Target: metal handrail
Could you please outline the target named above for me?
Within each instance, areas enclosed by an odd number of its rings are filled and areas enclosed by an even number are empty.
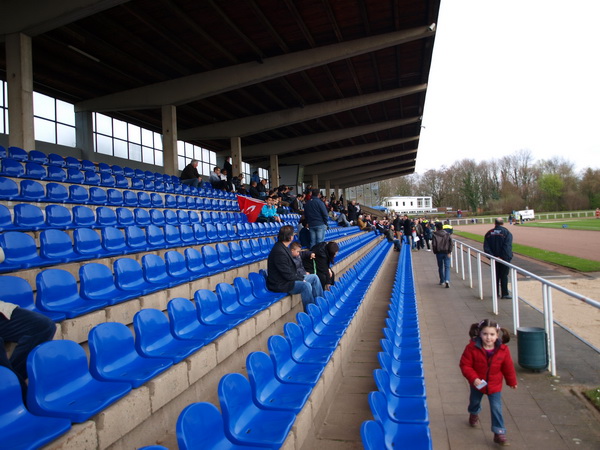
[[[491,261],[496,261],[509,267],[510,271],[512,290],[513,333],[516,334],[520,324],[519,307],[519,300],[526,302],[518,297],[518,283],[517,274],[521,274],[540,282],[542,286],[542,313],[544,317],[544,327],[546,332],[550,371],[552,375],[556,376],[556,362],[555,341],[553,325],[555,323],[566,330],[598,352],[600,351],[570,329],[564,327],[553,318],[552,290],[556,290],[576,299],[584,302],[600,310],[600,302],[584,296],[510,263],[488,254],[462,241],[453,240],[454,250],[451,262],[457,274],[461,273],[462,279],[465,280],[465,254],[468,259],[468,266],[469,286],[473,288],[472,258],[471,251],[476,255],[477,278],[479,290],[479,298],[483,300],[482,254]],[[494,315],[499,314],[496,281],[496,265],[490,263],[492,306]],[[459,269],[459,262],[454,260],[460,256],[460,272]]]

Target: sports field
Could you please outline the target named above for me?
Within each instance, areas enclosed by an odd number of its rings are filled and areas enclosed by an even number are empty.
[[[527,222],[519,226],[531,227],[550,228],[562,228],[580,230],[585,230],[600,231],[600,219],[594,219],[565,219],[549,221],[541,221]]]

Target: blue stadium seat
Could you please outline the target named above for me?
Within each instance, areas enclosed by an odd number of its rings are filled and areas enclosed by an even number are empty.
[[[296,414],[291,411],[269,410],[262,409],[255,405],[253,400],[249,381],[242,375],[238,373],[230,373],[221,378],[218,388],[219,399],[225,426],[225,433],[231,441],[237,444],[248,445],[266,446],[276,448],[282,446],[296,418]]]
[[[33,290],[28,282],[20,277],[12,276],[0,276],[0,292],[2,292],[2,297],[4,301],[16,304],[25,309],[43,314],[48,317],[57,322],[65,319],[66,315],[63,313],[42,311],[37,308],[34,302]]]
[[[409,361],[422,362],[421,349],[416,346],[405,346],[399,347],[392,344],[390,340],[386,339],[381,339],[381,345],[385,352],[392,356],[395,359],[399,361]]]
[[[215,225],[208,223],[209,224],[205,224],[206,234],[206,238],[208,242],[218,242],[219,240],[218,234]]]
[[[185,209],[187,206],[187,204],[185,196],[179,195],[177,195],[176,198],[176,203],[177,203],[176,207],[179,209]]]
[[[180,253],[176,251],[167,251],[164,256],[165,260],[167,274],[171,277],[180,281],[179,282],[189,281],[196,278],[196,275],[188,269],[185,256]]]
[[[52,204],[45,207],[46,222],[49,228],[64,229],[68,229],[73,227],[73,223],[71,213],[71,211],[65,207],[61,205],[56,205]]]
[[[19,147],[14,146],[10,146],[7,150],[7,157],[18,161],[27,161],[28,159],[28,155],[27,151]]]
[[[69,200],[69,193],[67,189],[64,185],[52,182],[46,184],[46,195],[47,201],[57,203],[67,203]]]
[[[81,169],[81,162],[77,159],[71,156],[68,156],[64,158],[66,167],[76,169]]]
[[[150,216],[152,224],[160,227],[165,225],[165,219],[164,214],[162,210],[152,209],[150,211]]]
[[[165,184],[161,181],[154,181],[154,190],[158,192],[165,192]]]
[[[173,209],[177,207],[177,205],[175,197],[172,195],[166,194],[165,197],[165,203],[164,207],[169,209]]]
[[[63,157],[59,155],[54,153],[50,153],[49,155],[48,153],[48,165],[51,166],[61,167],[61,168],[66,166],[66,163]]]
[[[222,271],[225,269],[219,260],[218,254],[214,248],[209,246],[203,246],[201,250],[206,268],[208,269],[211,275]]]
[[[137,190],[144,190],[144,183],[142,179],[136,178],[131,178],[130,181],[130,189]]]
[[[75,252],[83,258],[89,259],[105,257],[109,256],[108,252],[102,247],[101,239],[98,233],[93,229],[85,227],[75,228],[73,235],[73,245]]]
[[[244,256],[241,248],[238,242],[229,242],[229,250],[233,268],[234,267],[238,267],[243,265],[249,262]]]
[[[127,178],[120,174],[116,174],[114,175],[115,179],[115,187],[118,188],[122,189],[126,189],[129,187],[129,183]]]
[[[424,379],[417,377],[399,377],[393,374],[390,375],[386,370],[379,368],[374,370],[374,377],[378,390],[383,393],[388,397],[395,396],[403,398],[410,397],[425,398],[426,394]]]
[[[304,312],[299,312],[296,316],[297,322],[303,333],[303,339],[306,345],[313,348],[322,348],[335,349],[342,337],[338,335],[325,335],[327,334],[320,335],[315,332],[312,318]]]
[[[171,225],[178,225],[179,223],[177,216],[177,215],[174,210],[165,209],[164,214],[165,223]]]
[[[92,262],[82,265],[79,270],[80,288],[80,293],[81,297],[87,300],[107,302],[110,306],[133,298],[137,295],[137,292],[126,292],[116,287],[113,273],[110,268],[102,264]]]
[[[14,225],[11,213],[9,209],[4,205],[0,203],[0,231],[18,230],[22,229]]]
[[[176,218],[179,224],[188,225],[190,225],[190,218],[188,212],[183,210],[178,210],[177,212],[177,216]]]
[[[133,214],[129,208],[120,207],[116,209],[117,222],[119,227],[126,227],[130,226],[135,225],[135,220]]]
[[[154,180],[144,179],[143,182],[143,189],[147,191],[152,191],[156,190],[155,182]]]
[[[81,169],[85,171],[97,172],[97,169],[95,164],[88,160],[85,159],[81,160]]]
[[[106,173],[101,173],[99,174],[100,178],[100,185],[106,187],[116,187],[117,184],[116,179],[112,174]]]
[[[80,185],[75,184],[69,186],[69,203],[86,204],[90,202],[89,192],[88,189]]]
[[[60,263],[73,262],[84,258],[73,250],[73,244],[70,236],[66,232],[54,229],[49,229],[47,230],[43,230],[40,234],[40,256]]]
[[[259,239],[251,239],[249,242],[252,250],[253,256],[254,254],[256,260],[260,260],[264,259],[264,257],[260,244]]]
[[[7,201],[15,200],[16,199],[20,199],[19,192],[19,187],[12,179],[8,178],[0,177],[0,200]]]
[[[46,179],[47,173],[46,168],[40,164],[33,162],[25,162],[25,173],[24,177],[29,178],[42,180]]]
[[[117,224],[116,212],[112,209],[107,207],[101,206],[96,209],[96,220],[97,226],[101,227],[110,226],[116,226]]]
[[[87,185],[99,186],[100,184],[100,175],[96,172],[89,170],[83,170],[82,168],[82,174],[83,172],[84,179],[83,183]]]
[[[207,239],[206,227],[202,224],[193,224],[192,228],[196,242],[199,244],[203,244],[209,242],[208,237]]]
[[[122,167],[118,165],[112,165],[111,167],[111,171],[113,175],[117,175],[124,176],[124,171]]]
[[[385,434],[382,427],[378,422],[371,420],[362,423],[361,428],[361,436],[364,447],[365,450],[379,450],[387,448],[385,442]]]
[[[172,277],[167,273],[165,261],[160,256],[153,254],[147,254],[142,257],[142,268],[144,277],[146,281],[154,285],[155,290],[165,289],[171,287],[180,283],[180,281]]]
[[[39,230],[47,227],[42,210],[38,207],[34,205],[25,203],[19,203],[13,207],[14,217],[14,223],[15,227],[26,230]]]
[[[144,251],[148,249],[148,244],[146,235],[142,229],[134,225],[130,226],[127,226],[124,228],[125,232],[125,236],[126,242],[131,252],[137,252]]]
[[[118,289],[134,294],[143,295],[156,291],[156,286],[146,281],[143,275],[143,271],[141,265],[135,260],[131,258],[118,258],[113,265],[113,270],[115,278],[115,283]]]
[[[163,228],[152,225],[148,225],[146,228],[146,236],[148,244],[149,249],[164,249],[167,245],[165,239],[165,232]]]
[[[70,183],[77,184],[83,184],[85,179],[83,174],[79,169],[71,167],[67,167],[67,175],[66,181]]]
[[[280,299],[288,295],[284,293],[279,293],[273,292],[268,290],[266,286],[266,280],[264,276],[256,272],[252,272],[248,274],[248,278],[252,286],[252,290],[255,296],[259,299],[265,299],[269,298],[275,301]]]
[[[45,153],[42,152],[37,150],[32,150],[29,152],[28,159],[29,161],[37,163],[43,165],[47,165],[48,163],[48,158]]]
[[[103,162],[99,163],[98,164],[97,168],[99,173],[105,173],[112,174],[113,172],[113,171],[110,165],[105,163],[101,163]]]
[[[36,285],[37,289],[36,304],[40,310],[65,313],[68,318],[72,318],[107,306],[107,302],[101,301],[94,301],[81,298],[79,294],[77,282],[75,278],[67,271],[60,269],[45,269],[36,275]]]
[[[48,166],[46,170],[47,170],[46,180],[54,181],[63,183],[67,181],[67,174],[64,168],[56,166]]]
[[[93,378],[88,369],[88,361],[84,349],[73,341],[63,340],[55,340],[41,344],[29,353],[28,362],[29,388],[27,394],[27,402],[28,408],[33,414],[46,416],[63,417],[77,423],[84,422],[126,394],[132,389],[130,383],[108,382],[99,381]]]
[[[300,412],[307,401],[313,388],[310,385],[290,384],[283,383],[275,377],[275,368],[272,360],[269,355],[263,352],[251,352],[246,359],[246,368],[252,391],[254,402],[262,409],[267,409]]]
[[[136,225],[141,227],[145,227],[151,225],[151,220],[149,212],[145,209],[135,208],[134,210],[134,214]]]
[[[145,173],[143,170],[139,169],[135,169],[134,172],[134,174],[135,178],[144,179],[145,177]]]
[[[46,194],[45,189],[43,185],[37,181],[26,179],[28,180],[20,180],[20,200],[27,202],[47,202]]]
[[[180,225],[178,228],[180,233],[181,241],[181,245],[185,246],[194,245],[197,243],[193,229],[188,225]]]
[[[123,170],[124,177],[131,178],[135,176],[135,172],[132,168],[128,167],[124,167]]]
[[[202,210],[206,209],[205,200],[203,197],[200,197],[196,198],[196,209],[201,210]]]
[[[309,363],[326,365],[333,353],[333,349],[316,348],[310,347],[304,342],[303,332],[299,325],[293,322],[284,323],[284,333],[290,344],[292,359],[299,363]]]
[[[201,323],[206,325],[224,327],[228,329],[233,328],[244,319],[237,316],[228,315],[224,314],[220,307],[220,303],[215,293],[206,289],[199,289],[194,293],[194,297],[198,311],[198,317]]]
[[[123,193],[123,198],[124,206],[129,207],[137,207],[138,205],[138,198],[136,194],[132,191],[126,189]]]
[[[0,432],[2,436],[2,447],[9,449],[30,449],[41,448],[69,430],[71,426],[70,419],[36,416],[28,411],[23,403],[21,387],[17,377],[10,369],[0,366],[0,397],[2,401],[0,405]]]
[[[256,256],[253,252],[251,244],[252,243],[248,240],[243,240],[239,242],[239,243],[244,259],[249,263],[257,261],[260,258]]]
[[[281,335],[273,335],[268,340],[268,346],[270,355],[274,363],[276,376],[278,380],[285,383],[302,384],[313,386],[317,383],[323,371],[325,366],[318,364],[298,363],[292,359],[290,342]]]
[[[245,306],[253,308],[257,310],[261,309],[267,306],[273,302],[269,299],[264,301],[257,299],[254,295],[252,291],[252,287],[248,279],[243,277],[236,277],[234,280],[234,286],[237,292],[237,296],[239,303]]]
[[[224,224],[220,223],[217,221],[218,222],[214,225],[216,229],[218,238],[217,240],[220,242],[229,240],[227,229],[226,229]]]
[[[174,338],[170,331],[169,322],[161,310],[150,308],[139,310],[135,315],[133,321],[135,333],[135,346],[138,353],[143,356],[151,358],[171,359],[175,364],[189,356],[203,346],[204,342],[200,340],[196,341],[190,340],[179,340]]]
[[[148,358],[140,356],[135,349],[134,337],[128,327],[122,323],[108,322],[99,324],[91,330],[88,336],[88,341],[90,353],[90,372],[97,379],[105,381],[111,381],[126,382],[137,388],[173,365],[172,359]]]
[[[107,202],[106,204],[110,206],[123,206],[123,195],[121,191],[116,189],[111,189],[106,190],[107,194]]]
[[[255,314],[256,310],[255,308],[243,305],[238,300],[238,293],[234,286],[230,284],[222,282],[217,284],[215,288],[215,292],[219,301],[221,309],[227,315],[238,317],[245,320]]]
[[[225,326],[210,326],[200,322],[198,315],[198,311],[194,304],[187,298],[178,297],[170,300],[167,306],[170,328],[172,335],[178,339],[185,340],[203,341],[205,344],[211,342],[227,330]]]
[[[96,226],[96,217],[94,211],[88,207],[84,206],[77,205],[72,208],[73,221],[74,227],[86,227],[90,228]]]
[[[102,188],[93,186],[89,188],[89,194],[90,198],[89,200],[89,204],[96,205],[107,205],[108,201],[106,190]]]
[[[188,213],[190,225],[199,224],[200,222],[200,218],[196,212],[194,211],[189,211]]]
[[[138,195],[138,203],[139,207],[145,208],[149,208],[153,205],[152,204],[150,197],[146,192],[139,192]]]
[[[204,259],[201,252],[193,248],[186,248],[184,253],[186,260],[186,264],[189,271],[194,274],[194,278],[201,278],[208,275],[210,272],[204,263]]]
[[[39,256],[35,241],[31,236],[25,233],[17,231],[9,231],[4,233],[0,234],[0,248],[4,249],[5,259],[0,265],[0,271],[4,272],[29,268],[52,264],[56,262]]]
[[[151,206],[154,208],[164,208],[164,206],[163,197],[159,194],[155,193],[151,193],[153,194],[150,194],[151,202]]]
[[[381,367],[391,375],[393,374],[399,377],[416,377],[423,378],[424,375],[422,363],[413,361],[398,361],[392,358],[392,356],[384,352],[379,352],[378,357]]]
[[[229,248],[226,244],[222,243],[218,243],[216,246],[216,250],[218,257],[219,262],[223,268],[222,270],[227,270],[233,267],[233,262],[231,258],[231,254]]]
[[[25,170],[22,163],[13,159],[2,159],[0,162],[0,175],[8,177],[23,177],[25,174]]]
[[[113,226],[107,226],[101,229],[102,245],[109,255],[121,255],[127,253],[129,249],[125,241],[125,236],[123,232],[117,228]]]
[[[180,232],[178,227],[171,225],[167,224],[164,228],[165,242],[168,247],[172,247],[181,246],[182,244]]]

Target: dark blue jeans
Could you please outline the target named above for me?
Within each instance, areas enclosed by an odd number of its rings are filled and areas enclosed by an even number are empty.
[[[52,339],[56,330],[56,325],[52,320],[42,314],[18,307],[14,310],[10,320],[0,313],[0,365],[8,368],[15,372],[19,378],[21,385],[27,377],[27,357],[29,353],[33,348],[42,343]],[[17,345],[9,359],[5,351],[4,346],[4,342],[15,342]]]
[[[311,248],[315,245],[324,241],[325,239],[325,235],[327,227],[326,225],[318,225],[320,226],[309,227],[310,237],[310,248]]]
[[[440,254],[439,252],[436,256],[438,267],[438,271],[440,280],[440,284],[446,282],[450,282],[450,256],[444,253]]]
[[[494,434],[506,434],[506,430],[504,424],[502,412],[502,406],[501,391],[493,394],[487,394],[490,405],[491,417],[492,425],[491,429]],[[470,385],[470,397],[468,411],[471,414],[479,414],[481,410],[481,401],[484,394],[479,390]]]

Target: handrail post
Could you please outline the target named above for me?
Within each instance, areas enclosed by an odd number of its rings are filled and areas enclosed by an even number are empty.
[[[496,316],[499,313],[498,306],[497,288],[496,275],[496,265],[494,259],[490,259],[490,265],[492,285],[492,296],[493,312]]]
[[[553,309],[552,292],[552,288],[547,285],[548,311],[548,347],[550,359],[550,369],[552,376],[556,376],[556,360],[555,343],[554,328]]]
[[[520,325],[519,304],[518,305],[519,300],[518,291],[517,271],[511,267],[511,279],[513,311],[513,331],[515,335],[517,333],[517,329]]]
[[[482,265],[481,254],[479,251],[477,254],[477,268],[478,284],[479,296],[480,300],[483,300],[483,291],[482,270]]]
[[[468,264],[469,280],[469,284],[470,288],[473,288],[473,283],[472,264],[472,259],[470,249],[471,251],[470,247],[467,247],[467,258]]]
[[[462,276],[462,280],[465,280],[465,258],[464,245],[462,242],[460,247],[461,261],[461,266]]]

